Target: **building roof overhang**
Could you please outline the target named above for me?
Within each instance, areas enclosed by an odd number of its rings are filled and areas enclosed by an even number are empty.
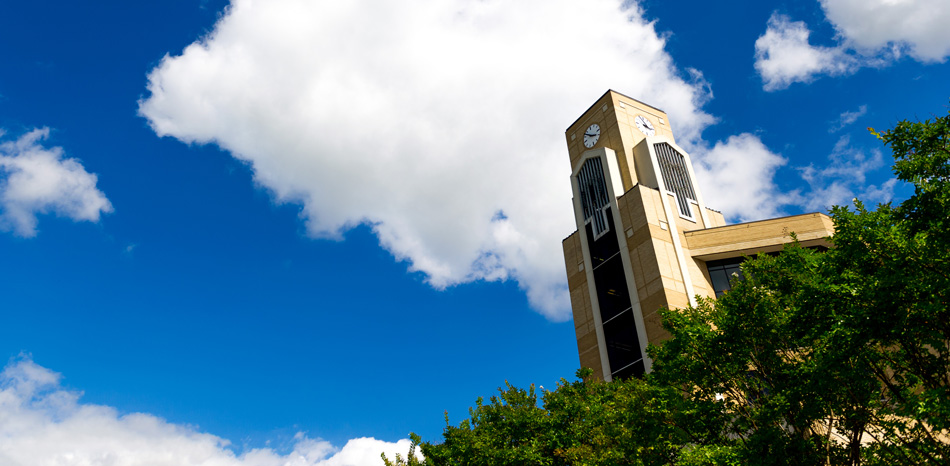
[[[714,260],[779,251],[787,244],[793,242],[792,232],[803,247],[833,247],[829,239],[834,233],[834,226],[830,217],[819,212],[798,215],[684,232],[691,257],[705,261]]]

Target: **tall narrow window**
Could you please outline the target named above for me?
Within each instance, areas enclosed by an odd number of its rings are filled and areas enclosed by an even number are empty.
[[[639,377],[644,373],[643,356],[638,337],[634,313],[617,234],[605,234],[595,240],[591,222],[584,225],[592,263],[594,284],[603,329],[604,341],[607,354],[609,373],[615,378]],[[614,230],[609,206],[605,207],[608,232]]]
[[[605,213],[605,209],[609,203],[602,163],[599,157],[587,159],[577,176],[584,216],[585,223],[592,222],[594,235],[597,239],[609,229]]]
[[[685,157],[667,143],[654,144],[654,148],[666,189],[675,195],[679,212],[684,217],[693,218],[689,201],[696,201],[696,196],[693,187],[685,162]]]

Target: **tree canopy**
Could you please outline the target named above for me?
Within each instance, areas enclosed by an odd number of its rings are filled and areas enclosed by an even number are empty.
[[[789,245],[780,255],[751,258],[742,264],[744,278],[719,300],[701,299],[696,307],[662,312],[671,339],[648,350],[654,359],[653,372],[644,378],[605,383],[591,378],[589,370],[578,371],[576,382],[564,380],[551,392],[505,386],[486,402],[480,398],[460,425],[446,425],[441,443],[423,443],[415,436],[425,460],[410,456],[386,464],[478,465],[750,464],[781,465],[950,463],[950,148],[950,115],[921,122],[903,121],[884,133],[868,129],[893,151],[895,178],[914,185],[914,195],[897,205],[882,204],[871,210],[855,199],[854,208],[834,207],[830,212],[835,225],[834,248],[821,252]]]

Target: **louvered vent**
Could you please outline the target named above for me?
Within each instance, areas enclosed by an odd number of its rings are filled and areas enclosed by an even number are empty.
[[[685,162],[685,157],[667,143],[656,143],[654,148],[659,164],[662,176],[666,189],[674,193],[676,198],[679,212],[683,217],[693,218],[689,201],[696,201],[695,193]]]
[[[602,163],[599,157],[587,159],[577,176],[585,222],[591,221],[595,238],[599,237],[606,232],[608,228],[604,210],[609,204]]]

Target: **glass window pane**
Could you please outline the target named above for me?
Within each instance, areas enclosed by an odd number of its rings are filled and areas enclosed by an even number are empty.
[[[717,297],[721,296],[722,293],[731,289],[726,271],[722,268],[718,268],[709,270],[710,277]]]
[[[607,219],[607,233],[601,236],[595,240],[595,235],[590,222],[585,226],[592,263],[592,266],[595,268],[614,255],[619,251],[619,245],[613,223],[611,208],[607,207],[604,212]]]
[[[633,364],[627,366],[613,373],[612,376],[616,379],[626,379],[632,376],[635,377],[642,377],[645,372],[645,367],[644,362],[642,359],[637,362]]]
[[[707,269],[717,298],[721,296],[725,291],[731,290],[731,284],[734,279],[733,274],[736,274],[739,280],[743,279],[740,265],[746,259],[743,257],[732,258],[710,261],[706,263]]]
[[[632,307],[631,301],[628,291],[622,260],[619,254],[610,259],[594,270],[594,279],[600,310],[602,322],[609,320],[624,311]]]
[[[731,284],[733,280],[742,280],[742,272],[739,264],[735,265],[724,267],[724,270],[729,278]]]
[[[636,331],[635,323],[632,311],[626,311],[604,325],[604,335],[607,348],[608,360],[611,370],[619,370],[643,358],[642,357]]]

